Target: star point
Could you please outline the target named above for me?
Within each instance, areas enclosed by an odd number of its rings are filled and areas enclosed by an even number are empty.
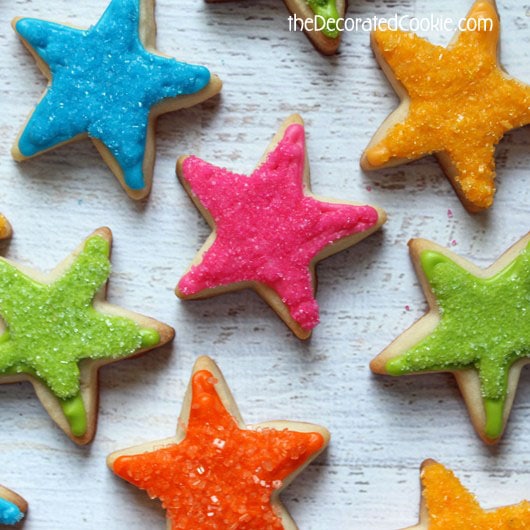
[[[18,524],[24,517],[28,509],[28,504],[21,496],[9,489],[1,485],[0,486],[0,525],[4,525],[13,526]]]
[[[183,278],[179,282],[175,293],[183,299],[205,298],[226,291],[251,287],[259,293],[299,338],[307,338],[319,321],[318,305],[314,296],[315,265],[321,259],[353,245],[379,228],[387,220],[384,211],[371,206],[322,199],[311,193],[303,123],[300,117],[294,116],[284,122],[257,169],[249,176],[232,173],[224,168],[218,168],[195,157],[182,157],[177,166],[177,172],[180,180],[195,204],[213,228],[212,234]]]
[[[10,239],[12,236],[13,231],[11,225],[8,220],[4,215],[0,214],[0,241],[8,239]]]
[[[224,379],[216,365],[208,357],[201,357],[195,365],[179,421],[176,437],[114,453],[108,457],[108,465],[117,475],[147,492],[150,497],[160,499],[167,512],[168,526],[175,530],[210,530],[232,528],[268,530],[284,530],[297,527],[279,500],[279,494],[295,475],[325,449],[329,439],[328,431],[316,425],[283,421],[245,426]]]

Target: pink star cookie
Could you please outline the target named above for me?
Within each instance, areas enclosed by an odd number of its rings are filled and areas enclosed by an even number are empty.
[[[299,338],[308,338],[319,321],[319,310],[315,295],[315,267],[318,261],[357,243],[378,229],[386,220],[385,212],[372,206],[321,200],[311,193],[303,123],[299,116],[295,115],[286,120],[272,141],[257,169],[249,176],[232,173],[191,156],[180,158],[177,165],[177,173],[184,187],[212,228],[212,233],[177,286],[176,293],[182,299],[207,298],[221,293],[251,287],[264,299]]]

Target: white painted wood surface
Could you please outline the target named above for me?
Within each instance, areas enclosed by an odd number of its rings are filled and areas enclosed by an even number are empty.
[[[49,270],[97,226],[109,225],[115,238],[109,301],[164,320],[178,329],[174,346],[102,370],[99,430],[92,446],[78,449],[50,421],[28,385],[0,386],[0,481],[24,495],[31,504],[25,530],[164,529],[164,514],[158,503],[116,477],[104,465],[108,452],[173,434],[192,363],[199,354],[210,354],[219,362],[248,423],[283,418],[323,423],[332,431],[331,448],[292,485],[283,497],[301,529],[396,529],[416,522],[419,496],[418,469],[422,459],[433,456],[453,468],[486,506],[514,503],[530,495],[530,383],[527,370],[523,375],[507,433],[497,449],[486,448],[474,433],[452,377],[441,375],[392,380],[370,375],[367,362],[427,308],[408,258],[406,242],[417,235],[448,245],[480,265],[487,265],[528,230],[530,195],[530,129],[510,133],[498,148],[498,191],[494,208],[479,216],[466,214],[433,158],[387,171],[363,174],[357,165],[364,145],[397,100],[371,55],[368,33],[346,33],[338,56],[322,58],[301,33],[288,33],[286,8],[279,0],[208,5],[199,0],[158,0],[159,49],[179,59],[206,65],[226,82],[221,97],[195,108],[162,117],[158,125],[157,158],[152,197],[138,204],[127,198],[88,140],[19,165],[10,160],[9,148],[19,128],[44,88],[44,79],[8,24],[15,15],[38,16],[83,26],[96,22],[108,0],[72,3],[65,0],[0,0],[0,176],[0,208],[14,224],[15,237],[0,250],[11,258]],[[323,319],[310,342],[300,343],[251,291],[200,302],[179,303],[172,289],[209,232],[174,176],[175,158],[189,152],[241,172],[251,170],[281,121],[292,112],[300,112],[306,120],[314,191],[319,194],[374,203],[388,209],[389,220],[383,231],[348,251],[321,263],[318,295]],[[530,2],[518,0],[501,0],[503,63],[512,74],[530,83]],[[452,0],[351,0],[350,16],[406,14],[464,16],[472,1]],[[446,44],[452,35],[433,32],[432,39]]]

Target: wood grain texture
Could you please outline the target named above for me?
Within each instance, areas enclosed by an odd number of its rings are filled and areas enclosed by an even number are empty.
[[[158,122],[157,155],[152,195],[140,204],[129,200],[88,140],[17,165],[8,154],[19,128],[44,88],[44,79],[8,24],[15,15],[38,16],[82,26],[95,23],[108,0],[72,3],[65,0],[0,0],[0,175],[0,209],[13,223],[15,238],[0,249],[8,258],[49,271],[88,233],[99,226],[110,226],[114,232],[113,265],[108,301],[174,325],[178,333],[174,346],[102,369],[99,430],[91,447],[76,448],[46,415],[28,384],[0,386],[0,481],[21,493],[31,505],[24,530],[163,529],[165,519],[159,504],[110,474],[104,462],[108,453],[120,448],[172,435],[193,363],[198,354],[211,354],[220,365],[248,424],[281,418],[325,424],[333,434],[330,447],[282,496],[301,529],[393,530],[414,524],[418,517],[419,464],[429,456],[453,468],[486,507],[514,503],[530,495],[530,385],[528,369],[524,372],[506,434],[496,450],[484,446],[474,433],[453,379],[445,374],[391,380],[370,375],[368,361],[424,312],[426,304],[409,260],[406,244],[411,237],[424,237],[450,247],[478,265],[486,266],[528,231],[530,195],[530,128],[510,133],[497,149],[498,191],[492,210],[472,217],[465,212],[434,158],[366,175],[359,169],[359,158],[372,133],[398,101],[373,58],[366,32],[344,34],[339,55],[329,58],[318,55],[302,33],[289,34],[285,5],[276,0],[208,5],[199,0],[157,1],[158,49],[183,60],[204,64],[224,80],[223,94],[197,107],[162,116]],[[390,219],[380,233],[319,265],[319,298],[322,322],[308,343],[299,342],[255,293],[240,292],[201,302],[178,302],[173,287],[210,231],[174,176],[177,156],[192,153],[241,173],[252,170],[280,122],[296,111],[305,119],[313,191],[320,195],[377,204],[386,209]],[[530,83],[530,2],[500,0],[503,64],[512,75]],[[351,0],[350,17],[393,14],[465,16],[471,2],[456,0]],[[433,32],[433,41],[446,44],[452,35]]]

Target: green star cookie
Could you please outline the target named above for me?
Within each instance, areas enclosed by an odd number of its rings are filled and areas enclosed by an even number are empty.
[[[286,6],[292,15],[288,19],[288,27],[290,31],[303,29],[306,35],[318,51],[325,55],[332,55],[336,53],[339,47],[341,39],[341,34],[344,30],[344,25],[345,14],[348,4],[348,0],[283,0]],[[205,0],[210,3],[222,3],[230,0]]]
[[[74,441],[81,444],[88,443],[94,437],[97,414],[97,371],[102,365],[136,355],[167,343],[174,335],[173,329],[159,322],[111,305],[105,301],[105,288],[111,269],[109,258],[112,233],[106,228],[100,228],[87,238],[79,248],[47,277],[34,272],[29,273],[0,257],[0,313],[6,328],[0,339],[0,384],[23,380],[31,380],[43,405],[54,420]]]
[[[528,234],[486,270],[479,269],[445,249],[425,240],[417,239],[409,243],[413,261],[430,306],[430,311],[397,339],[371,362],[373,372],[396,376],[429,372],[453,372],[467,404],[474,426],[486,443],[496,443],[502,435],[512,406],[522,366],[530,361],[530,234]]]

